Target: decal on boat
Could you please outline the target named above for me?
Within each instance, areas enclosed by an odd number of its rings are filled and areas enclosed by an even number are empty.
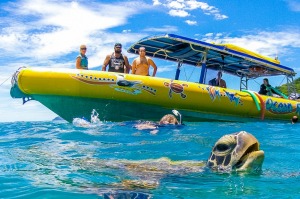
[[[266,101],[266,110],[267,110],[272,113],[277,114],[284,114],[291,113],[293,112],[293,108],[291,103],[287,103],[274,101],[270,98],[269,97]],[[297,106],[296,111],[297,113],[298,107],[298,103]]]
[[[116,83],[116,80],[113,78],[101,78],[95,77],[91,75],[77,74],[76,75],[76,76],[71,75],[71,77],[82,82],[89,84],[99,85],[114,84]]]
[[[78,73],[76,76],[70,76],[73,78],[80,81],[88,84],[97,85],[109,85],[115,90],[119,92],[123,92],[125,93],[134,95],[141,94],[143,90],[153,95],[156,95],[156,89],[153,88],[145,85],[144,84],[143,86],[141,81],[133,81],[127,80],[125,79],[125,75],[121,74],[117,74],[111,77],[95,77],[92,75],[86,75]]]
[[[142,81],[133,81],[127,80],[125,79],[125,75],[121,74],[116,74],[117,78],[116,85],[111,85],[116,91],[123,92],[134,95],[141,94],[143,90],[153,95],[156,95],[156,89],[153,88],[142,84]]]
[[[212,101],[216,101],[214,100],[217,99],[221,100],[221,96],[226,97],[231,101],[229,102],[234,102],[236,106],[239,105],[243,105],[241,98],[242,97],[236,97],[237,93],[232,93],[227,91],[223,89],[225,91],[220,91],[222,90],[218,87],[211,86],[207,86],[206,89],[207,90],[210,97]]]
[[[143,93],[138,89],[130,87],[125,87],[115,86],[115,85],[113,86],[116,91],[125,93],[133,95],[137,95]]]
[[[230,102],[234,102],[236,106],[240,104],[242,104],[241,98],[236,96],[236,93],[231,93],[227,91],[225,91],[226,95],[230,101]]]
[[[181,98],[185,99],[188,96],[182,92],[184,92],[184,87],[188,87],[188,84],[181,84],[173,82],[175,80],[170,80],[170,82],[164,82],[164,86],[169,87],[169,97],[172,98],[172,93],[180,94]]]
[[[140,84],[142,85],[136,85],[136,89],[137,88],[144,90],[149,93],[153,95],[156,95],[156,89],[153,88],[145,85]]]
[[[134,85],[129,87],[116,85],[111,85],[109,86],[113,88],[117,91],[122,92],[129,94],[135,95],[140,94],[143,92],[141,91],[145,91],[150,94],[155,95],[156,95],[156,89],[154,89],[148,86],[140,84],[134,84]]]
[[[220,96],[220,90],[215,88],[214,86],[210,86],[206,87],[206,89],[207,90],[210,97],[213,102],[217,97],[220,101],[221,94]]]

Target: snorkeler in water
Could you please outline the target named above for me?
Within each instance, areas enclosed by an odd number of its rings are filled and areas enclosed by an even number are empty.
[[[145,122],[137,124],[134,127],[138,129],[139,130],[153,130],[158,128],[159,127],[167,125],[182,125],[182,117],[180,113],[176,110],[172,110],[173,114],[168,114],[163,116],[158,123],[159,124],[152,122]],[[179,117],[179,122],[177,119],[175,116],[175,115]]]

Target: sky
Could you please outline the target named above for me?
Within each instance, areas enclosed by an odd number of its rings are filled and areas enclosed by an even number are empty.
[[[137,55],[126,53],[130,45],[144,37],[169,33],[213,43],[231,43],[269,57],[278,57],[282,65],[293,68],[297,74],[295,78],[299,78],[300,66],[300,0],[229,0],[225,1],[213,0],[202,1],[198,0],[147,0],[143,1],[135,0],[68,1],[64,0],[29,0],[9,1],[1,0],[0,5],[0,58],[1,62],[0,71],[0,122],[25,121],[41,121],[53,119],[57,115],[36,101],[30,101],[23,105],[21,99],[14,99],[10,98],[11,77],[16,70],[22,66],[56,68],[75,68],[75,59],[79,52],[79,47],[82,43],[87,45],[87,54],[89,61],[89,70],[100,70],[106,55],[113,52],[113,45],[117,42],[123,43],[123,53],[128,56],[130,64]],[[177,64],[153,58],[158,68],[157,77],[174,78]],[[188,66],[183,66],[180,80],[198,81],[200,69]],[[227,83],[228,88],[239,89],[239,80],[227,74],[222,74]],[[272,86],[278,86],[287,82],[284,76],[278,76],[269,79]],[[262,80],[258,78],[249,84],[249,90],[258,91]]]

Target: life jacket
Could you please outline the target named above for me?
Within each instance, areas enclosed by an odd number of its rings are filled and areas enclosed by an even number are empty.
[[[80,54],[76,57],[78,58],[79,56],[81,59],[81,61],[80,66],[84,69],[88,70],[88,60],[87,56]]]

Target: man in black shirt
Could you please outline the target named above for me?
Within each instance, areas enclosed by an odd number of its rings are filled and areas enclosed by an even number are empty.
[[[131,67],[126,56],[121,53],[122,51],[122,47],[121,43],[116,43],[114,47],[114,52],[111,54],[107,55],[104,62],[102,67],[102,71],[106,71],[107,64],[109,66],[108,71],[110,72],[129,73]]]

